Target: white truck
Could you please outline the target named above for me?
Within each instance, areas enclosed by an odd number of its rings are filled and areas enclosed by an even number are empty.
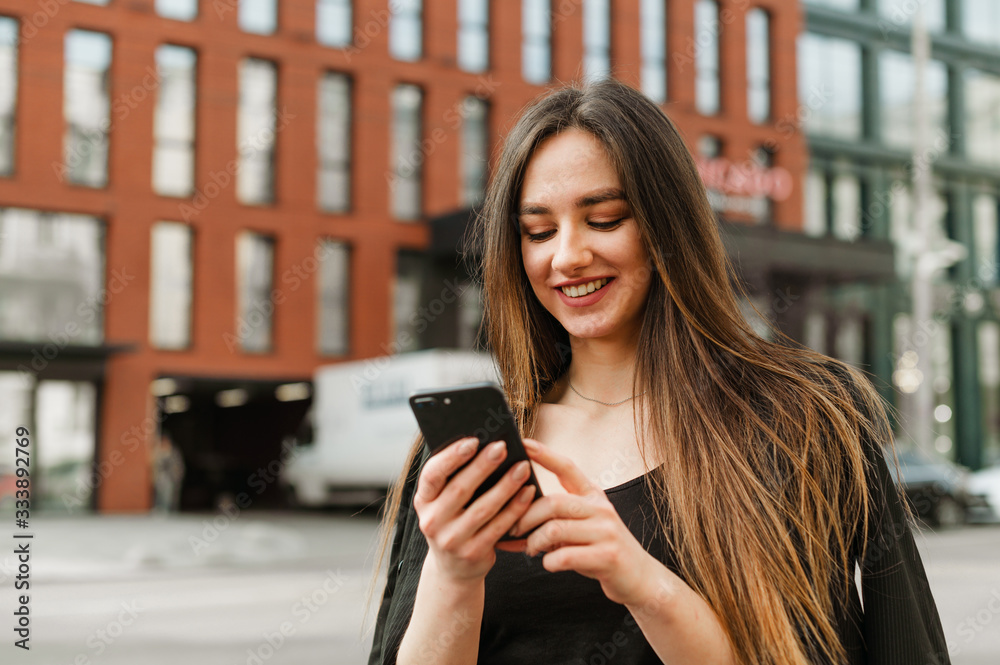
[[[481,381],[498,381],[494,360],[489,353],[462,350],[430,349],[323,366],[315,371],[313,403],[307,416],[311,424],[312,436],[297,440],[280,474],[291,502],[304,507],[367,503],[382,496],[401,471],[408,449],[415,442],[419,429],[408,403],[409,394],[418,390]]]

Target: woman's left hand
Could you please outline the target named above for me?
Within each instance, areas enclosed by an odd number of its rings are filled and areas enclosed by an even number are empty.
[[[641,601],[649,583],[665,567],[647,552],[626,526],[602,489],[592,484],[575,464],[565,456],[552,452],[535,440],[524,438],[525,448],[531,460],[556,475],[566,493],[548,494],[536,500],[514,527],[513,535],[525,534],[538,525],[542,525],[525,539],[498,543],[497,548],[509,551],[524,551],[531,556],[545,551],[542,561],[543,567],[550,572],[572,570],[599,581],[606,596],[612,601],[627,605]]]

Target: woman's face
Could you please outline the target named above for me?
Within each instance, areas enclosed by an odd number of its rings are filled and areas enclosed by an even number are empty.
[[[571,336],[582,338],[634,338],[638,333],[651,281],[647,255],[617,175],[601,143],[588,132],[573,127],[547,139],[539,145],[526,168],[519,209],[522,257],[528,279],[539,301],[563,326]]]

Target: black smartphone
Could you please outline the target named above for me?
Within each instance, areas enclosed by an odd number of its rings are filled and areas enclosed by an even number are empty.
[[[440,389],[415,392],[409,396],[409,403],[431,454],[435,454],[454,441],[471,436],[477,437],[479,450],[489,443],[500,440],[506,442],[507,455],[494,472],[484,480],[466,506],[496,484],[508,470],[521,460],[529,460],[521,440],[514,417],[500,387],[492,382],[479,382]],[[535,489],[534,500],[543,495],[532,468],[524,486],[533,485]],[[508,535],[500,540],[513,540]],[[524,538],[527,534],[518,537]]]

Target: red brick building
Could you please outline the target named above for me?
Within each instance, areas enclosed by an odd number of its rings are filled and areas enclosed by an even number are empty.
[[[61,449],[38,482],[52,508],[88,504],[101,511],[145,511],[151,506],[150,447],[167,420],[188,466],[183,506],[207,507],[232,481],[273,459],[309,403],[301,389],[318,365],[398,351],[400,309],[417,304],[406,298],[406,261],[416,266],[434,246],[434,219],[460,225],[483,179],[482,140],[490,159],[519,109],[549,85],[581,77],[583,61],[635,86],[665,86],[664,107],[696,151],[715,153],[735,166],[770,160],[757,174],[789,184],[768,203],[764,187],[733,185],[734,168],[715,161],[714,182],[758,203],[732,215],[747,230],[726,235],[743,252],[746,274],[768,308],[780,276],[769,262],[794,246],[802,218],[802,183],[807,163],[796,84],[796,38],[802,27],[801,9],[793,0],[666,1],[662,19],[655,2],[552,0],[549,28],[521,15],[547,3],[493,0],[484,15],[478,3],[438,0],[419,2],[282,0],[272,16],[267,2],[246,3],[257,15],[241,17],[235,0],[201,0],[194,15],[183,1],[111,0],[106,6],[61,0],[0,0],[0,16],[20,22],[0,61],[0,91],[13,90],[9,136],[0,148],[10,153],[10,166],[0,179],[0,299],[48,325],[24,329],[9,308],[0,320],[0,367],[20,407],[9,417],[42,430],[36,452]],[[73,246],[46,256],[44,236],[82,223],[81,242],[97,253],[77,279],[71,269],[52,288],[69,302],[59,306],[37,286],[68,264]],[[748,76],[747,12],[763,9],[763,64]],[[94,414],[60,430],[44,423],[69,403]],[[89,483],[56,477],[65,460],[77,461],[76,474],[92,473]],[[470,135],[469,118],[484,118],[485,136]],[[71,429],[82,442],[70,445],[55,440]],[[544,55],[549,50],[551,66],[545,83]],[[351,29],[331,23],[349,15]],[[86,125],[93,111],[106,122]],[[339,268],[325,260],[333,249]],[[539,58],[525,66],[524,52]],[[187,268],[174,259],[190,255]]]

